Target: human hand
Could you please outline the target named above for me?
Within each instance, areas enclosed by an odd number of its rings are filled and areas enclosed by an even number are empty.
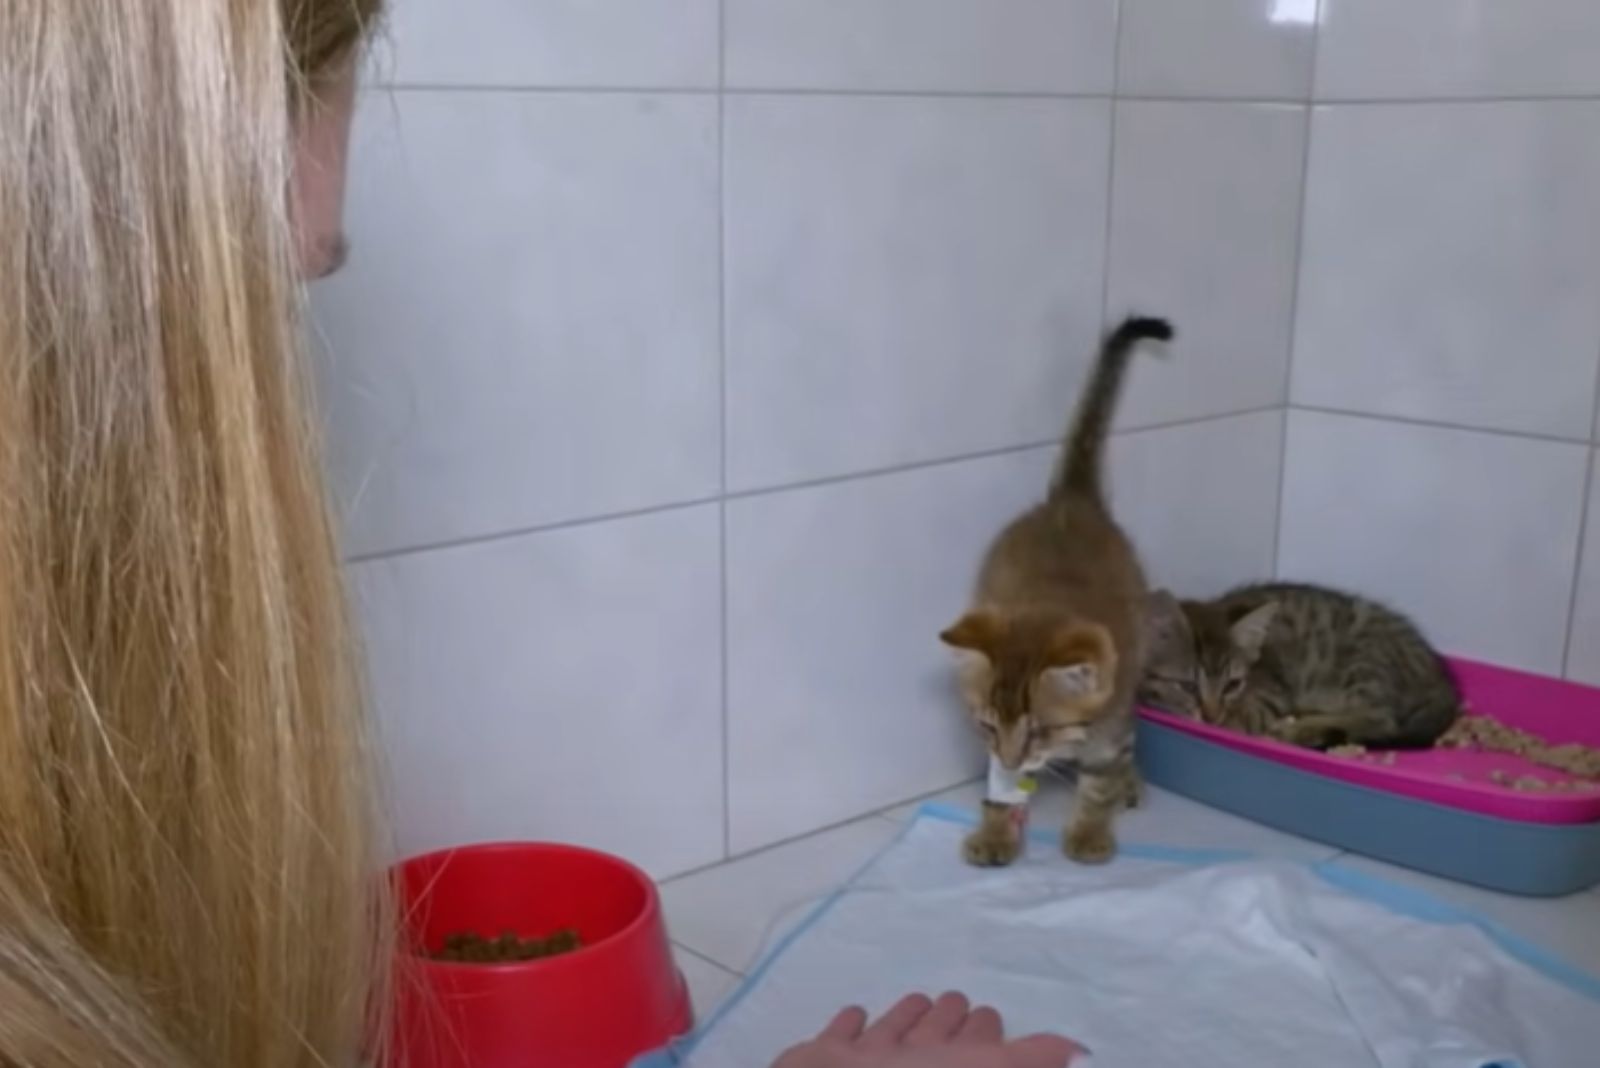
[[[1000,1015],[990,1007],[973,1008],[965,996],[948,992],[934,1002],[919,994],[905,998],[875,1022],[869,1023],[866,1012],[858,1008],[845,1009],[815,1038],[786,1052],[772,1068],[1065,1068],[1083,1049],[1066,1039],[1050,1035],[1037,1035],[1006,1042]]]

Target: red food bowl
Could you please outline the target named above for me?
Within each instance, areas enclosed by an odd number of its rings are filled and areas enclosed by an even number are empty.
[[[664,1046],[691,1028],[693,1015],[687,989],[673,961],[656,887],[641,870],[613,856],[572,846],[538,843],[472,845],[411,858],[396,868],[411,960],[401,974],[391,1068],[623,1068],[639,1055]],[[542,937],[569,927],[578,931],[583,947],[567,954],[523,962],[489,964],[440,962],[428,958],[452,934],[471,931],[491,939],[508,930],[523,938]]]

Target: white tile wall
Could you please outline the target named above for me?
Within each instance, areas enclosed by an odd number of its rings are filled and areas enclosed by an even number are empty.
[[[981,768],[981,745],[961,713],[953,689],[950,654],[936,636],[966,609],[980,554],[1001,523],[1043,495],[1055,450],[1038,450],[737,500],[727,506],[730,802],[732,848],[745,851],[960,781]]]
[[[759,488],[1042,441],[1059,433],[1081,367],[1100,325],[1110,111],[1107,102],[1071,100],[758,96],[729,98],[726,119],[728,476],[733,489]]]
[[[1305,108],[1250,103],[1128,102],[1118,104],[1107,305],[1115,317],[1132,310],[1160,312],[1176,322],[1180,338],[1167,367],[1142,367],[1134,374],[1120,424],[1136,426],[1283,404],[1287,387],[1306,127]]]
[[[935,633],[962,606],[979,552],[999,524],[1039,492],[1102,319],[1135,307],[1178,322],[1170,363],[1138,361],[1111,457],[1114,503],[1159,581],[1197,595],[1273,571],[1357,587],[1407,607],[1453,651],[1600,681],[1600,523],[1587,475],[1600,361],[1600,99],[1599,72],[1600,9],[1586,0],[1321,0],[1283,0],[395,0],[386,90],[367,101],[351,196],[352,266],[316,298],[333,455],[407,848],[512,834],[594,842],[668,874],[830,824],[966,776],[975,762]]]
[[[1118,92],[1130,96],[1203,97],[1304,100],[1311,86],[1317,0],[1122,0]]]
[[[347,218],[353,253],[348,268],[318,293],[318,322],[337,358],[328,377],[335,482],[348,512],[350,551],[367,554],[714,496],[720,487],[717,103],[711,97],[406,92],[372,95],[362,115]]]
[[[1433,105],[1427,104],[1317,108],[1313,123],[1292,394],[1294,403],[1581,439],[1590,432],[1600,335],[1600,101]]]
[[[1561,673],[1589,450],[1582,445],[1295,410],[1290,414],[1281,523],[1280,570],[1285,575],[1367,591],[1410,613],[1437,644],[1458,654],[1542,672]]]
[[[726,57],[728,85],[738,88],[982,92],[988,91],[1108,94],[1112,87],[1117,0],[849,0],[726,0]]]
[[[1316,573],[1395,591],[1451,650],[1600,683],[1599,564],[1577,570],[1579,528],[1592,556],[1594,497],[1587,473],[1600,359],[1600,92],[1600,72],[1590,60],[1600,42],[1600,7],[1582,0],[1489,5],[1465,0],[1323,0],[1314,91],[1317,100],[1380,101],[1314,109],[1291,389],[1293,404],[1457,426],[1458,430],[1293,413],[1286,466],[1280,571]],[[1329,508],[1341,494],[1361,504],[1349,514]],[[1357,531],[1374,523],[1381,537]]]
[[[360,564],[352,570],[370,657],[373,695],[385,741],[402,850],[418,851],[463,841],[547,837],[572,839],[623,853],[658,876],[702,866],[724,855],[718,508],[711,505]]]
[[[1323,23],[1318,44],[1316,92],[1320,99],[1426,98],[1532,96],[1600,93],[1600,66],[1593,61],[1600,50],[1600,5],[1584,0],[1322,0]]]
[[[393,56],[379,71],[398,85],[505,86],[717,88],[719,75],[719,0],[397,0],[391,6]]]
[[[1140,550],[1152,583],[1167,586],[1187,596],[1208,596],[1248,578],[1269,575],[1273,571],[1284,419],[1282,411],[1268,411],[1121,435],[1112,442],[1110,490],[1117,517]]]

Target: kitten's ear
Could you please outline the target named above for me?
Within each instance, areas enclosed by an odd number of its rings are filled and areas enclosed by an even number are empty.
[[[1280,607],[1277,602],[1268,602],[1238,619],[1230,626],[1230,637],[1235,647],[1252,661],[1259,655],[1272,623]]]
[[[1156,590],[1146,596],[1145,633],[1152,659],[1174,656],[1192,649],[1193,641],[1190,625],[1180,602],[1172,593],[1166,590]]]
[[[1080,624],[1060,629],[1053,637],[1047,661],[1048,665],[1042,676],[1058,696],[1088,703],[1106,700],[1113,690],[1117,659],[1114,641],[1106,628],[1097,624]]]
[[[991,658],[1004,630],[1003,622],[998,615],[991,611],[979,609],[970,612],[940,634],[940,640],[954,649]]]

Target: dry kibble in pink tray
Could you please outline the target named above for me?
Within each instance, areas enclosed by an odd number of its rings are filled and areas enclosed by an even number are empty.
[[[1554,743],[1539,735],[1486,715],[1471,714],[1461,717],[1439,741],[1437,749],[1467,749],[1480,752],[1499,753],[1519,757],[1532,763],[1590,780],[1600,779],[1600,747],[1576,742]]]

